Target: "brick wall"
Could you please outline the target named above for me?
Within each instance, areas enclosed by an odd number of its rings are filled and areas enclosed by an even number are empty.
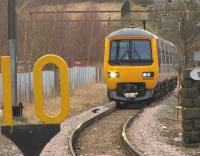
[[[182,89],[181,90],[181,105],[183,109],[182,110],[182,123],[183,135],[183,139],[184,143],[199,143],[200,141],[200,81],[196,81],[191,79],[190,77],[190,73],[192,69],[188,69],[184,71],[183,74],[181,82]]]

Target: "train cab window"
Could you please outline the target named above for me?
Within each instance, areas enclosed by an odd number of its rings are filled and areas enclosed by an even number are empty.
[[[132,43],[132,59],[135,60],[151,60],[151,50],[150,41],[144,40],[133,40]]]
[[[122,64],[141,65],[148,64],[152,64],[151,44],[152,43],[148,40],[113,40],[112,42],[111,40],[110,51],[110,58],[109,63],[112,64],[118,64],[116,65]]]
[[[119,55],[118,53],[119,57],[118,55],[119,60],[129,60],[129,47],[130,49],[129,45],[129,41],[127,40],[122,40],[121,42],[120,40],[119,47]]]
[[[129,41],[127,40],[122,40],[120,41],[112,41],[111,44],[111,48],[110,59],[111,61],[116,60],[128,60],[129,58]]]
[[[116,56],[117,46],[117,42],[112,42],[111,45],[111,51],[110,56],[110,60],[115,60]]]

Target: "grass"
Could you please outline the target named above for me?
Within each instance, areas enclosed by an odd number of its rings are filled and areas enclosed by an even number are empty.
[[[70,93],[70,114],[68,115],[72,116],[90,108],[96,105],[101,104],[107,101],[106,89],[106,85],[104,84],[94,84],[96,83],[78,88],[74,90]],[[58,97],[54,97],[56,98],[46,99],[45,100],[44,105],[44,109],[47,114],[49,115],[53,115],[57,114],[60,110],[60,106],[59,108],[60,102],[60,98]],[[25,103],[27,104],[24,104],[24,116],[27,120],[27,122],[32,124],[39,123],[40,123],[39,119],[36,116],[34,112],[34,105],[29,103]]]
[[[70,107],[71,107],[69,116],[68,117],[72,116],[81,112],[96,105],[98,104],[96,103],[103,103],[107,101],[107,97],[106,92],[107,94],[106,88],[107,88],[105,84],[97,84],[93,83],[76,89],[71,92],[70,97]],[[23,120],[14,120],[14,124],[16,125],[27,124],[37,124],[41,123],[36,116],[34,110],[34,105],[29,103],[25,103],[24,106],[24,115]],[[45,112],[46,112],[51,115],[53,115],[59,112],[60,97],[55,97],[57,98],[45,99],[44,106]],[[0,135],[0,145],[2,148],[0,147],[0,150],[3,149],[10,152],[17,153],[13,146],[13,145],[6,137],[1,134]],[[2,113],[0,113],[0,127],[3,120]],[[0,154],[1,156],[1,151]]]

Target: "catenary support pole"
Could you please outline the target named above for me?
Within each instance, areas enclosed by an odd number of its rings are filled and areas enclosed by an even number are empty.
[[[8,47],[9,55],[11,58],[11,76],[12,82],[11,87],[12,85],[12,104],[13,106],[17,106],[17,76],[16,59],[16,6],[16,1],[14,0],[8,0]]]

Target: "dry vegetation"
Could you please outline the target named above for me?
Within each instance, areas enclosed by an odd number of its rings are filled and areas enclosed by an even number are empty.
[[[77,89],[71,92],[70,99],[70,116],[72,116],[94,106],[105,103],[107,100],[106,89],[106,85],[104,84],[91,84]],[[54,115],[59,112],[60,108],[59,109],[60,102],[59,104],[60,99],[58,98],[53,98],[55,99],[46,100],[44,106],[45,112],[50,115]],[[24,110],[24,116],[27,120],[28,123],[38,123],[39,121],[34,112],[34,105],[32,104],[26,104]]]

